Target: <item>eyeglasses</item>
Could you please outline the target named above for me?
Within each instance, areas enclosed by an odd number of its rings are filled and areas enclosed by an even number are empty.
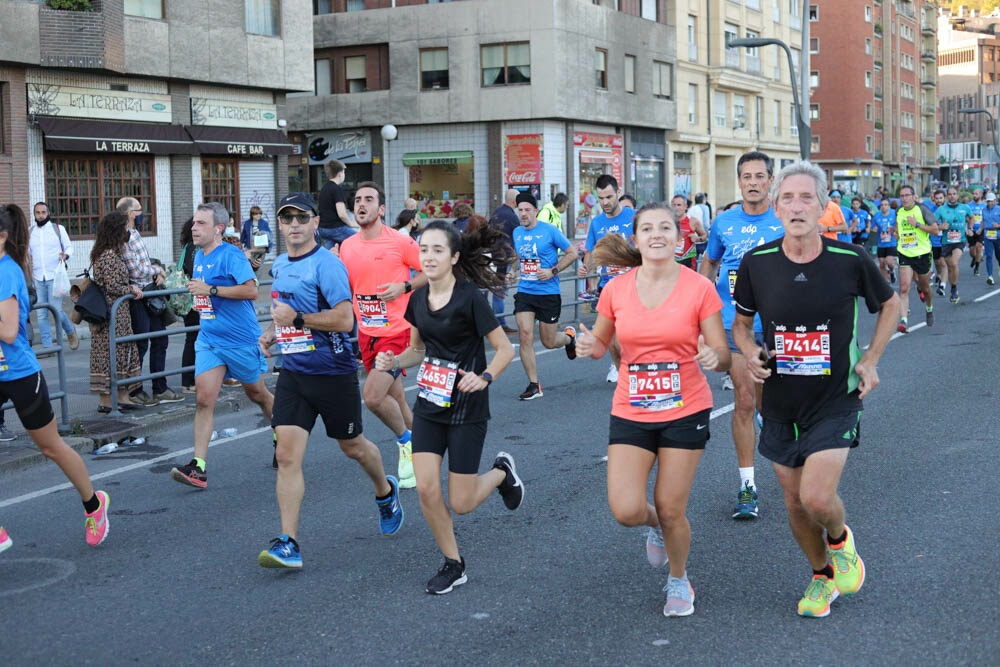
[[[143,209],[141,208],[137,208],[139,209],[130,209],[129,213],[130,212],[137,213],[142,213]]]
[[[313,216],[309,213],[299,213],[297,214],[282,214],[278,216],[279,221],[284,224],[291,224],[294,222],[304,225],[309,223]]]

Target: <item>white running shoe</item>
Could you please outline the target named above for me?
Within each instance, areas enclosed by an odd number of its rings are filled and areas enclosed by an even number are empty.
[[[609,368],[606,378],[607,383],[617,384],[619,377],[619,372],[617,366],[612,364]]]

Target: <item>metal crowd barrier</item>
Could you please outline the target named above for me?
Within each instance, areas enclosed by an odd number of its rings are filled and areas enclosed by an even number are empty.
[[[70,428],[69,417],[68,395],[66,391],[66,371],[64,354],[65,350],[63,343],[63,333],[59,317],[59,312],[55,306],[50,303],[38,303],[30,309],[34,311],[49,310],[52,314],[54,322],[54,345],[34,351],[37,357],[39,353],[48,356],[55,354],[57,358],[58,382],[58,390],[54,391],[49,386],[49,398],[60,400],[60,416],[61,420],[58,424],[59,431],[65,431]],[[13,402],[9,400],[0,405],[0,409],[6,410],[14,408]],[[36,317],[41,317],[42,313],[36,313]],[[50,379],[46,378],[47,385]]]

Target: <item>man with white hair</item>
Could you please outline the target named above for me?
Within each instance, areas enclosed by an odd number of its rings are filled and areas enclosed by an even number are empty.
[[[858,554],[853,533],[845,523],[844,505],[836,490],[850,450],[858,445],[862,399],[880,384],[876,365],[892,335],[900,300],[862,248],[820,236],[818,221],[827,203],[825,177],[821,169],[808,162],[795,162],[782,169],[775,178],[772,199],[785,236],[750,250],[741,260],[734,291],[736,310],[732,334],[755,381],[763,386],[761,411],[764,419],[758,451],[771,461],[782,487],[791,531],[814,571],[812,579],[797,607],[801,616],[822,617],[830,614],[830,603],[839,596],[857,593],[865,580],[865,565]],[[861,298],[871,313],[879,313],[870,343],[861,355],[857,327],[857,309]],[[767,323],[763,346],[754,336],[754,317]]]

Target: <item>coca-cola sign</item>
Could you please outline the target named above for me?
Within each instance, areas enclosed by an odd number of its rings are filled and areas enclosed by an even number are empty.
[[[510,185],[522,185],[541,184],[543,177],[543,134],[525,134],[523,135],[505,135],[504,140],[504,154],[505,182]]]

